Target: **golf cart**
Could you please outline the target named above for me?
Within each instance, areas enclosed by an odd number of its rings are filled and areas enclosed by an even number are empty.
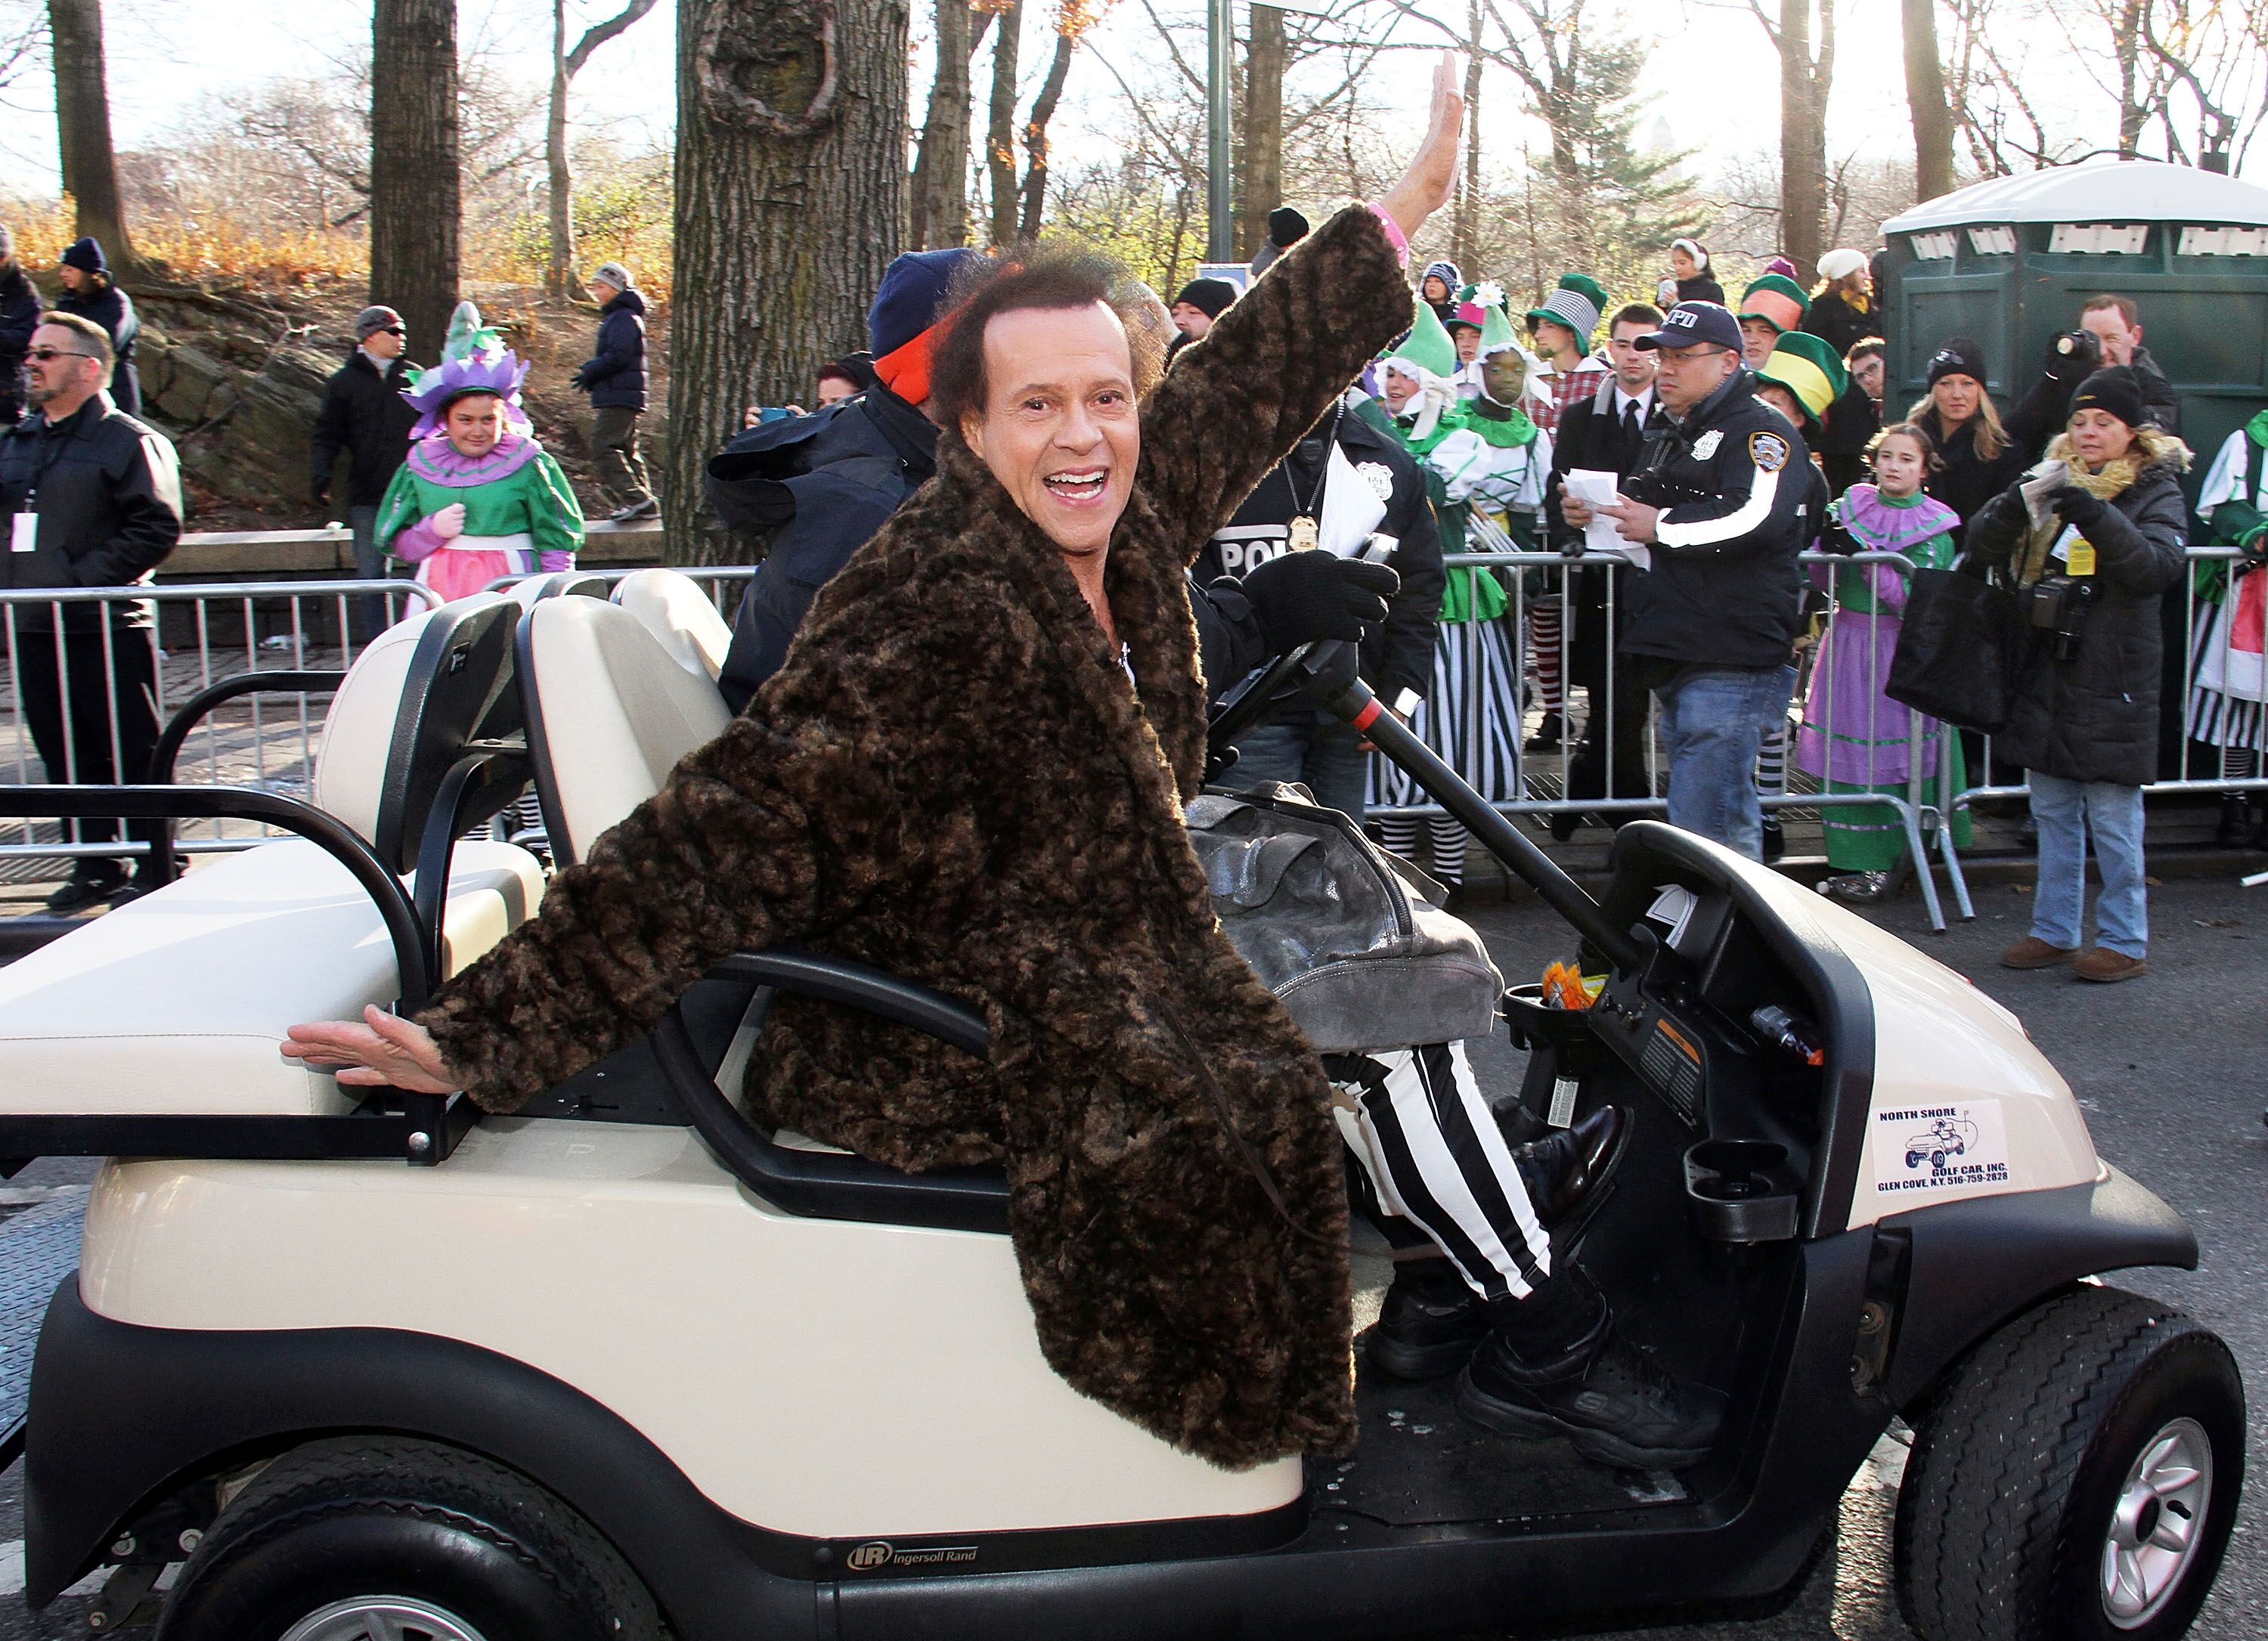
[[[335,687],[307,802],[221,787],[0,788],[0,813],[247,816],[298,835],[214,861],[0,970],[0,1158],[101,1155],[77,1265],[45,1311],[26,1418],[28,1600],[107,1571],[92,1623],[104,1632],[155,1615],[163,1641],[738,1641],[778,1637],[1344,1637],[1638,1622],[1669,1610],[1764,1604],[1800,1586],[1852,1472],[1896,1420],[1912,1429],[1895,1546],[1902,1603],[1926,1637],[2178,1636],[2204,1601],[2230,1533],[2243,1466],[2243,1393],[2226,1346],[2179,1313],[2092,1280],[2121,1267],[2195,1264],[2196,1240],[2165,1204],[2097,1157],[2070,1091],[2007,1011],[1910,946],[1757,865],[1666,825],[1625,826],[1602,900],[1588,897],[1353,683],[1332,700],[1565,917],[1608,979],[1587,1010],[1505,993],[1503,1025],[1529,1059],[1512,1122],[1564,1124],[1609,1100],[1630,1112],[1631,1138],[1582,1254],[1633,1335],[1729,1400],[1718,1445],[1692,1469],[1638,1475],[1464,1424],[1449,1387],[1361,1377],[1357,1455],[1226,1472],[1177,1451],[1072,1391],[1043,1362],[1007,1236],[1004,1177],[979,1168],[907,1176],[747,1120],[732,1097],[780,990],[873,1011],[982,1055],[987,1029],[961,1002],[873,969],[797,950],[737,955],[692,990],[652,1036],[503,1119],[451,1097],[354,1093],[276,1051],[286,1025],[394,1000],[412,1009],[541,903],[543,865],[519,844],[469,835],[533,782],[550,855],[570,863],[722,725],[714,614],[664,580],[644,600],[481,595],[392,628]],[[1974,1130],[1958,1169],[1909,1169],[1908,1137],[1940,1118]],[[1224,737],[1297,666],[1287,657],[1215,727]]]

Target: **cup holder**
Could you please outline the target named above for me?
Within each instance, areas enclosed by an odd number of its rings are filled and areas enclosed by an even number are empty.
[[[1690,1147],[1683,1157],[1687,1194],[1699,1231],[1712,1240],[1738,1243],[1755,1243],[1789,1240],[1795,1236],[1799,1196],[1786,1147],[1776,1143],[1749,1139],[1710,1139]]]
[[[1531,982],[1509,988],[1503,996],[1500,1009],[1515,1047],[1531,1051],[1549,1048],[1565,1050],[1572,1044],[1589,1042],[1594,1027],[1589,1011],[1553,1008],[1543,1003],[1542,985]]]

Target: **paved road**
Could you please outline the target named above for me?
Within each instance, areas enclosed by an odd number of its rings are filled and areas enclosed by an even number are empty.
[[[2268,1094],[2268,1039],[2260,1002],[2268,993],[2268,889],[2245,892],[2227,882],[2178,881],[2153,891],[2154,965],[2146,979],[2111,989],[2080,985],[2060,973],[2014,974],[1996,968],[1992,955],[2025,931],[2028,899],[2004,887],[1981,891],[1978,920],[1933,938],[1911,900],[1887,910],[1879,921],[1968,974],[2020,1014],[2079,1093],[2101,1151],[2169,1199],[2198,1231],[2205,1251],[2200,1271],[2126,1278],[2132,1284],[2183,1304],[2228,1337],[2252,1385],[2254,1480],[2247,1486],[2247,1510],[2213,1601],[2191,1634],[2214,1641],[2250,1641],[2268,1632],[2268,1544],[2262,1540],[2260,1468],[2268,1463],[2268,1313],[2257,1302],[2268,1279],[2268,1134],[2260,1119]],[[1838,1545],[1793,1608],[1771,1621],[1629,1632],[1627,1641],[1911,1641],[1889,1598],[1886,1549],[1896,1455],[1887,1451],[1862,1469],[1844,1501]],[[0,1641],[63,1641],[81,1635],[85,1598],[66,1598],[39,1615],[27,1615],[11,1597],[21,1574],[10,1555],[21,1536],[20,1467],[0,1477]],[[1509,977],[1534,975],[1566,944],[1557,923],[1533,902],[1475,913]],[[40,1164],[15,1185],[64,1184],[88,1173],[79,1165]]]

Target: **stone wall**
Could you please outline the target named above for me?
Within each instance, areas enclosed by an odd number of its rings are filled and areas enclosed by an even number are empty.
[[[153,303],[136,352],[146,414],[175,441],[185,474],[196,484],[229,502],[260,510],[303,514],[308,508],[307,442],[328,378],[338,366],[337,358],[306,347],[264,341],[248,328],[210,320],[203,323],[173,305]]]

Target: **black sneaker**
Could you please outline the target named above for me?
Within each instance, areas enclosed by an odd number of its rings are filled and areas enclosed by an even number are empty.
[[[123,873],[100,876],[91,875],[75,876],[50,895],[46,903],[46,911],[54,916],[72,916],[110,901],[128,886]]]
[[[1763,859],[1767,863],[1777,862],[1785,857],[1786,846],[1784,830],[1778,820],[1768,817],[1762,821],[1761,851]]]
[[[649,497],[644,499],[627,504],[617,509],[609,516],[611,522],[619,524],[635,521],[658,514],[659,510],[658,498]]]
[[[1505,1330],[1495,1331],[1472,1353],[1456,1386],[1459,1410],[1476,1424],[1503,1433],[1529,1438],[1566,1437],[1580,1453],[1598,1461],[1640,1470],[1677,1469],[1697,1463],[1715,1440],[1722,1422],[1723,1399],[1717,1392],[1681,1381],[1645,1352],[1624,1341],[1609,1319],[1602,1321],[1585,1340],[1544,1362],[1530,1365],[1515,1354]]]
[[[1373,1366],[1392,1377],[1414,1382],[1443,1378],[1463,1366],[1491,1327],[1485,1306],[1446,1259],[1400,1264],[1382,1304],[1379,1322],[1367,1337],[1366,1351]]]

